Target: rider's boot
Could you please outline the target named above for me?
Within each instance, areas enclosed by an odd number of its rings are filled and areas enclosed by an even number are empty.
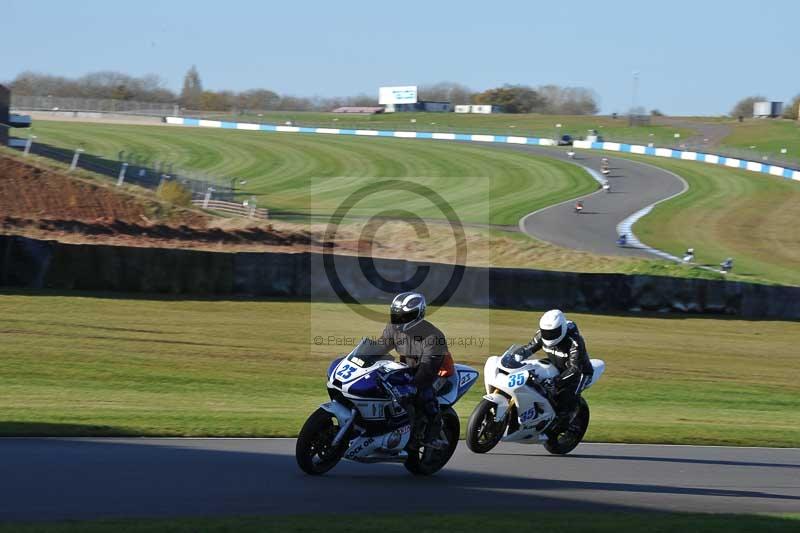
[[[443,427],[443,423],[441,415],[437,413],[437,414],[431,417],[428,417],[428,421],[424,437],[423,447],[440,450],[446,449],[448,445],[447,441],[443,440],[440,438]]]

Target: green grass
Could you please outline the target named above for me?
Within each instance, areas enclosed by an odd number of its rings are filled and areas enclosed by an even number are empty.
[[[0,525],[0,532],[29,533],[98,533],[108,531],[119,533],[185,533],[202,531],[207,532],[274,532],[287,533],[317,531],[358,533],[380,531],[387,533],[414,531],[418,533],[437,533],[448,531],[484,533],[488,530],[502,531],[527,530],[533,519],[530,513],[505,511],[497,513],[420,513],[396,515],[361,514],[355,515],[253,516],[248,517],[196,518],[86,521],[39,524],[12,524]],[[559,513],[537,513],[535,519],[536,529],[556,533],[588,532],[601,533],[638,532],[667,533],[678,531],[706,533],[796,532],[800,524],[800,515],[754,515],[624,512],[592,512],[580,511],[569,517]]]
[[[0,435],[88,435],[293,436],[317,405],[326,400],[325,371],[332,359],[349,348],[332,344],[314,344],[312,337],[377,335],[383,325],[365,320],[342,304],[302,302],[120,299],[75,295],[8,293],[0,297],[0,330],[3,362],[0,369]],[[608,364],[605,376],[585,394],[593,412],[587,439],[594,441],[783,446],[800,446],[799,358],[795,355],[800,323],[703,318],[589,315],[572,313],[586,337],[590,353]],[[499,353],[513,342],[525,342],[532,335],[539,313],[456,308],[434,310],[431,319],[448,334],[455,359],[481,370],[487,355]],[[483,393],[478,385],[456,407],[464,422]]]
[[[800,216],[800,183],[772,176],[700,163],[633,157],[671,171],[683,177],[689,185],[689,190],[676,198],[658,205],[651,213],[635,224],[633,230],[640,239],[649,245],[669,252],[680,257],[688,247],[694,247],[698,263],[716,266],[729,255],[735,259],[734,271],[739,279],[747,281],[767,281],[800,286],[800,232],[796,231],[796,222]]]
[[[234,176],[248,181],[241,193],[259,196],[259,207],[330,214],[352,191],[379,178],[398,178],[415,181],[438,192],[465,221],[515,225],[522,216],[532,211],[594,190],[598,186],[586,172],[573,165],[514,151],[451,143],[393,139],[372,139],[222,130],[37,121],[33,129],[40,142],[70,148],[80,145],[89,153],[116,159],[120,151],[139,154],[151,161],[168,161],[180,168],[217,177]],[[427,199],[405,192],[385,192],[368,197],[353,213],[365,215],[389,206],[403,207],[423,217],[443,218],[441,212]]]
[[[722,140],[724,146],[748,149],[778,157],[800,160],[800,122],[785,120],[752,120],[740,124],[736,123],[731,134]],[[787,150],[786,154],[780,153],[783,148]]]
[[[682,138],[695,134],[694,130],[661,125],[641,126],[629,126],[626,117],[615,119],[607,116],[579,115],[503,114],[486,115],[447,113],[392,113],[373,115],[354,115],[314,112],[282,112],[277,111],[258,114],[231,115],[219,114],[208,116],[210,118],[244,122],[254,122],[280,124],[290,121],[296,125],[341,128],[450,132],[492,134],[554,138],[558,135],[568,134],[578,137],[586,136],[589,129],[596,129],[599,134],[611,140],[666,143],[674,141],[673,133],[680,133]],[[559,129],[555,124],[562,124]]]

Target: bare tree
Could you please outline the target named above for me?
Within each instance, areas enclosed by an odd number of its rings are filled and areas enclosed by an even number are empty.
[[[191,109],[200,109],[202,104],[203,92],[202,83],[196,66],[192,65],[185,75],[180,98],[181,104],[185,107]]]
[[[460,83],[444,81],[431,85],[424,85],[419,88],[419,97],[421,100],[436,101],[445,101],[456,105],[470,103],[474,92]]]
[[[759,95],[746,97],[738,101],[732,109],[730,113],[731,117],[753,117],[753,103],[761,101],[765,101],[766,97]]]

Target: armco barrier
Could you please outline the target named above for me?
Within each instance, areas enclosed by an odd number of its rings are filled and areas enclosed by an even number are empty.
[[[245,123],[178,117],[165,117],[167,124],[202,127],[274,132],[346,135],[447,140],[549,146],[556,145],[552,139],[499,135],[405,131],[348,129],[317,127],[285,126],[255,123]],[[574,148],[603,150],[703,162],[767,174],[800,181],[800,170],[793,169],[718,155],[612,142],[574,141]]]
[[[15,287],[202,295],[269,297],[306,300],[338,300],[326,276],[319,269],[322,255],[314,253],[222,253],[186,250],[66,244],[11,236],[0,236],[0,286]],[[451,305],[491,307],[504,309],[535,310],[556,307],[577,311],[617,312],[656,311],[676,313],[708,313],[733,315],[745,318],[800,320],[800,287],[769,286],[734,282],[616,274],[587,274],[515,269],[466,267],[462,281],[450,300]],[[380,285],[372,271],[364,281],[358,257],[337,256],[337,274],[354,299],[363,302],[387,301],[387,294],[375,287]],[[428,278],[436,280],[449,279],[453,265],[383,259],[375,261],[378,271],[404,275],[392,279],[405,279],[418,268],[428,268]]]

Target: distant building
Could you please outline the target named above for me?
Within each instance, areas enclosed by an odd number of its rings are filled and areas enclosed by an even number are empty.
[[[375,107],[357,106],[344,106],[332,110],[333,113],[340,113],[363,114],[376,114],[384,112],[384,107],[380,106]]]
[[[449,112],[453,111],[453,105],[449,102],[418,101],[413,103],[407,103],[387,104],[386,107],[385,112]]]
[[[761,102],[755,102],[753,106],[753,118],[775,118],[781,116],[783,109],[783,102],[773,101],[765,101]]]
[[[455,105],[455,113],[472,113],[483,114],[502,113],[503,111],[502,106],[495,105],[481,104],[476,105]]]

